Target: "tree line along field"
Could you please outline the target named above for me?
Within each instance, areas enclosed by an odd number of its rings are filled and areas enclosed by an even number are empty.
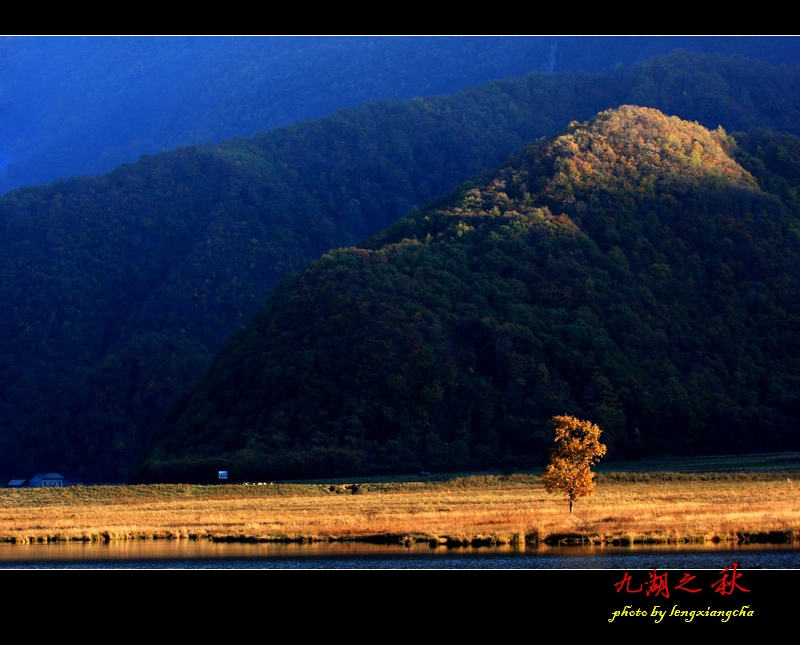
[[[474,475],[435,481],[393,481],[357,483],[271,483],[210,486],[194,485],[83,486],[58,489],[0,489],[0,541],[13,543],[155,539],[186,539],[227,541],[302,542],[359,540],[386,543],[448,545],[626,544],[645,543],[762,542],[790,543],[800,539],[800,470],[744,473],[607,473],[598,475],[595,494],[577,501],[571,516],[565,496],[547,494],[538,474]]]

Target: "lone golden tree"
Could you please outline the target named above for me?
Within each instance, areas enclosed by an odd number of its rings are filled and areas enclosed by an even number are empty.
[[[549,462],[541,477],[547,491],[551,493],[562,492],[566,494],[569,501],[570,514],[572,514],[575,500],[592,494],[595,488],[594,475],[591,471],[591,466],[598,462],[606,452],[606,446],[598,441],[602,431],[597,425],[587,421],[582,421],[570,416],[557,416],[553,418],[556,434],[555,438],[556,446],[552,449]]]

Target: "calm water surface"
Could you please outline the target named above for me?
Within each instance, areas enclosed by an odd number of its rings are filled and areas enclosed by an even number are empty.
[[[431,548],[427,546],[408,547],[358,544],[238,544],[180,540],[149,540],[100,544],[44,544],[20,545],[0,544],[0,568],[139,569],[653,569],[717,569],[735,562],[743,569],[800,569],[800,548],[738,545],[628,547],[563,547]]]

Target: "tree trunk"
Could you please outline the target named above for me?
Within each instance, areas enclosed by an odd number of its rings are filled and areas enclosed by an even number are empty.
[[[571,498],[569,501],[569,506],[570,514],[574,513],[573,512],[573,501]]]

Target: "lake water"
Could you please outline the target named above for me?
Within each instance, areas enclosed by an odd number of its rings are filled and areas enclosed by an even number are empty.
[[[307,544],[260,544],[218,543],[202,540],[145,540],[113,542],[100,544],[80,543],[15,545],[0,543],[0,568],[71,569],[577,569],[718,569],[734,562],[745,569],[800,569],[800,548],[719,544],[706,546],[590,547],[560,547],[434,548],[419,545],[412,547],[373,545],[357,543]]]

